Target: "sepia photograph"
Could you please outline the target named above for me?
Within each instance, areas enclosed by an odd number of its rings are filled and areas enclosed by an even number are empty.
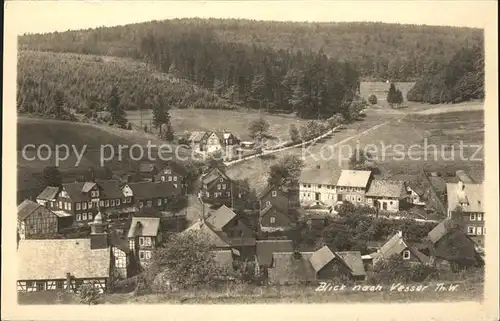
[[[11,301],[21,310],[36,306],[90,309],[114,307],[114,318],[126,319],[119,306],[170,305],[246,305],[250,305],[378,303],[387,310],[390,303],[485,303],[486,271],[498,274],[498,264],[489,259],[498,255],[498,152],[486,157],[497,144],[497,88],[486,87],[487,46],[497,60],[495,3],[491,1],[351,1],[274,2],[116,1],[8,1],[4,8],[11,24],[12,49],[9,74],[4,74],[4,93],[8,81],[13,98],[4,104],[4,133],[3,166],[13,180],[4,177],[2,210],[13,224],[2,224],[3,244],[12,245],[8,280],[13,287]],[[5,239],[4,230],[16,228],[16,239]],[[493,37],[487,37],[486,27],[494,29]],[[497,79],[496,66],[489,77]],[[485,137],[493,130],[493,142]]]

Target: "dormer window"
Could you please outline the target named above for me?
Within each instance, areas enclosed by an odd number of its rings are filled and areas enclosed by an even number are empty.
[[[404,252],[403,250],[403,259],[405,260],[409,260],[410,258],[410,252],[409,250],[405,250]]]
[[[223,178],[220,178],[219,181],[222,182],[223,182]]]
[[[270,206],[271,204],[270,200],[269,202],[268,200],[266,203],[266,206]]]
[[[469,218],[470,218],[471,221],[475,221],[476,219],[476,214],[475,213],[471,213]]]
[[[272,197],[276,197],[277,196],[277,192],[276,191],[272,191]]]

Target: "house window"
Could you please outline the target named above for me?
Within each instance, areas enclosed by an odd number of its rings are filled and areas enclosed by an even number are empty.
[[[145,251],[145,259],[147,260],[151,259],[151,251]]]
[[[322,188],[322,185],[318,185],[318,188]]]
[[[469,226],[467,230],[468,235],[475,235],[475,227],[473,226]]]
[[[340,187],[340,190],[343,191],[344,191],[344,187]]]
[[[409,250],[405,250],[404,252],[403,250],[403,259],[408,260],[410,259],[410,252]]]
[[[361,197],[359,195],[357,199],[359,203],[360,201],[361,203]],[[392,205],[392,202],[391,203]]]
[[[161,176],[161,181],[164,182],[165,182],[165,176]]]
[[[144,245],[149,246],[153,245],[152,244],[151,237],[144,237]]]
[[[36,287],[37,291],[44,291],[45,289],[45,287],[46,283],[44,282],[36,282]]]
[[[276,197],[277,196],[277,192],[276,191],[272,191],[272,197]]]
[[[52,201],[51,203],[50,203],[52,208],[54,208],[56,203]]]
[[[393,201],[390,201],[390,205],[393,205]]]
[[[226,184],[222,184],[222,189],[226,189]]]
[[[271,204],[270,200],[269,202],[268,200],[266,203],[266,206],[270,206]]]
[[[99,204],[100,207],[104,207],[104,201],[100,201]]]
[[[92,202],[88,202],[88,209],[92,209],[93,205]]]
[[[92,220],[93,216],[92,213],[88,213],[88,220]]]
[[[105,207],[109,207],[109,200],[106,200],[105,203]]]
[[[87,213],[83,213],[82,216],[82,220],[87,220]]]
[[[144,259],[145,258],[144,251],[139,251],[139,255],[140,259]]]
[[[128,197],[127,200],[128,203],[131,203],[132,200],[131,197]]]
[[[311,188],[311,184],[308,184],[308,188]]]
[[[230,197],[230,192],[227,192],[227,196]]]
[[[62,280],[57,280],[56,283],[56,289],[60,290],[64,288],[64,281]]]
[[[61,201],[57,202],[59,203],[59,208],[62,209],[63,209],[63,202]]]
[[[80,210],[81,208],[80,203],[76,203],[76,210]]]
[[[76,220],[79,221],[81,220],[81,215],[79,214],[76,215]]]
[[[162,205],[162,200],[161,199],[157,199],[157,205],[160,206]]]
[[[68,207],[68,210],[71,210],[72,208],[71,203],[67,203]]]
[[[168,181],[171,182],[172,180],[172,176],[168,176]]]
[[[177,181],[177,176],[173,176],[173,181]]]
[[[148,201],[147,202],[147,207],[152,207],[152,201],[150,200]]]
[[[276,222],[275,217],[271,216],[273,217],[270,217],[270,224],[275,224],[275,220]]]
[[[475,221],[476,219],[476,214],[475,213],[471,213],[470,215],[470,219],[471,221]]]
[[[219,181],[222,182],[223,182],[223,178],[220,178]]]
[[[306,188],[307,188],[307,184],[303,184],[303,187]]]
[[[99,191],[94,191],[93,193],[93,197],[99,197]]]
[[[221,188],[221,184],[217,184],[217,189],[220,190]]]
[[[143,202],[139,202],[139,208],[142,208],[143,206]]]
[[[483,235],[487,234],[484,232],[486,232],[486,228],[484,227],[483,226],[482,231]]]
[[[163,201],[164,204],[167,204],[168,200],[166,197]]]
[[[208,192],[206,192],[206,197],[210,197],[210,193]]]
[[[117,199],[116,201],[116,205],[119,206],[120,204],[120,199]]]
[[[482,227],[477,227],[476,230],[476,235],[482,235],[483,233],[482,234],[483,230]]]
[[[87,209],[87,204],[88,203],[84,202],[82,204],[82,209],[85,210]],[[78,204],[77,202],[77,206],[78,208]]]
[[[142,246],[144,245],[144,237],[139,237],[139,245]]]
[[[34,283],[35,285],[34,281],[27,281],[26,284],[27,288],[31,288],[34,287]]]
[[[478,221],[482,221],[483,219],[483,214],[479,213],[477,215],[477,219]]]

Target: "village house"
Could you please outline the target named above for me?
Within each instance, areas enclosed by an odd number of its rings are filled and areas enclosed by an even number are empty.
[[[160,226],[160,218],[148,217],[133,217],[130,226],[128,237],[129,247],[137,261],[143,268],[147,267],[152,258],[152,253],[162,240],[162,236]]]
[[[256,274],[258,275],[262,275],[266,280],[268,276],[268,268],[272,267],[273,263],[273,253],[290,253],[294,252],[294,245],[292,240],[281,240],[278,239],[274,240],[256,240],[256,269],[257,267]]]
[[[107,181],[86,182],[64,183],[61,188],[48,186],[37,198],[37,203],[41,204],[56,213],[73,215],[74,223],[87,224],[93,220],[93,216],[97,211],[98,206],[103,209],[114,208],[119,208],[122,204],[123,195],[120,193],[118,181],[109,180]]]
[[[296,185],[291,188],[283,186],[267,185],[263,190],[258,193],[257,197],[259,201],[260,210],[262,211],[268,207],[272,205],[272,207],[286,215],[288,214],[291,209],[295,209],[300,206],[299,195],[299,189]]]
[[[252,229],[245,224],[244,219],[238,215],[232,210],[223,204],[222,206],[210,214],[210,216],[206,218],[206,222],[213,226],[217,230],[224,232],[228,237],[233,238],[249,238],[253,237],[253,233]]]
[[[424,254],[414,247],[410,245],[404,240],[401,230],[393,236],[376,252],[364,257],[369,260],[371,260],[371,264],[374,265],[381,261],[382,261],[391,257],[397,255],[401,256],[403,260],[409,263],[413,264],[417,263],[426,264],[430,264],[430,258]]]
[[[465,183],[459,179],[458,183],[446,183],[447,204],[448,216],[450,218],[454,218],[454,215],[459,215],[463,219],[465,232],[479,245],[483,245],[484,237],[486,231],[484,224],[484,211],[483,184]]]
[[[113,269],[111,250],[109,246],[93,247],[95,240],[91,238],[84,239],[54,239],[32,240],[20,240],[18,248],[19,268],[17,287],[18,292],[60,291],[75,292],[84,284],[91,284],[101,292],[106,291],[107,286],[112,279]]]
[[[199,197],[200,196],[204,202],[212,204],[224,204],[230,206],[231,202],[232,194],[232,187],[233,181],[223,172],[217,168],[211,168],[201,178],[202,182],[202,186]]]
[[[188,141],[192,149],[198,152],[205,153],[209,153],[207,154],[213,153],[222,149],[223,143],[217,133],[213,132],[195,131],[190,134]]]
[[[337,201],[336,185],[337,183],[338,177],[331,172],[320,168],[319,164],[315,169],[303,171],[299,181],[299,196],[301,207],[306,208],[314,208],[318,207],[325,208],[333,207]]]
[[[159,170],[157,165],[153,163],[149,162],[140,162],[137,170],[138,178],[141,181],[147,181],[151,182],[155,181],[155,176],[158,174]]]
[[[73,219],[71,214],[63,213],[55,213],[43,206],[30,200],[25,200],[17,207],[18,213],[17,227],[19,236],[22,239],[28,239],[34,236],[51,235],[57,234],[60,229],[71,226]]]
[[[372,180],[365,195],[366,203],[368,206],[375,207],[380,210],[390,212],[398,212],[400,209],[400,203],[405,202],[408,197],[408,194],[405,187],[404,182],[400,181],[380,180]]]
[[[371,171],[351,170],[342,170],[339,178],[337,182],[337,201],[347,201],[352,203],[355,205],[362,205],[366,204],[365,197],[369,184],[371,180]]]
[[[179,196],[179,189],[176,189],[171,183],[155,182],[136,182],[125,184],[122,188],[122,193],[125,202],[128,207],[135,207],[139,210],[145,207],[151,208],[164,209]]]
[[[260,231],[265,232],[285,231],[290,229],[294,226],[293,222],[288,213],[275,207],[275,206],[270,203],[269,202],[264,209],[259,212],[259,227]]]
[[[395,181],[403,181],[408,195],[408,199],[407,200],[408,204],[420,206],[426,205],[425,201],[426,193],[426,188],[424,184],[424,180],[421,177],[421,175],[413,174],[396,174],[387,178],[388,180]]]
[[[429,242],[429,251],[431,258],[431,262],[437,267],[449,267],[453,266],[460,267],[466,267],[475,265],[481,262],[482,260],[477,253],[475,243],[464,231],[460,223],[450,218],[447,218],[442,221],[433,229],[429,232],[427,238]]]
[[[182,195],[186,193],[187,183],[187,172],[185,167],[178,163],[173,161],[169,161],[156,175],[154,181],[163,183],[171,185],[171,187],[177,191],[178,195]]]
[[[267,269],[268,279],[268,283],[272,285],[285,285],[308,284],[317,284],[316,273],[310,261],[310,259],[314,252],[274,252],[272,260],[272,266]]]
[[[364,279],[366,274],[360,251],[339,252],[335,252],[326,246],[323,247],[314,252],[309,259],[310,262],[315,271],[317,280],[330,280],[334,279],[341,280],[351,280],[355,281]]]

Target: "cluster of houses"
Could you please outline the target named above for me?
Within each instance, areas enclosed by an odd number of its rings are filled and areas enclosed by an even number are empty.
[[[340,201],[348,201],[359,206],[375,206],[384,211],[398,211],[403,202],[419,205],[423,204],[418,189],[403,181],[374,179],[370,171],[343,170],[338,178],[303,174],[299,182],[292,186],[268,186],[258,193],[258,219],[255,223],[246,215],[235,211],[231,204],[234,198],[242,197],[242,191],[235,188],[233,180],[220,169],[211,168],[201,176],[197,202],[202,205],[199,218],[178,233],[198,233],[212,245],[217,264],[232,269],[239,262],[255,262],[255,273],[271,284],[303,284],[336,278],[355,281],[364,280],[368,270],[379,260],[396,255],[410,263],[445,265],[451,262],[474,262],[477,258],[476,254],[477,239],[485,234],[481,184],[460,181],[447,185],[448,217],[430,232],[424,249],[413,246],[406,241],[402,233],[397,233],[374,253],[364,254],[358,251],[337,251],[327,246],[311,251],[299,251],[293,240],[261,236],[295,228],[300,209],[312,206],[332,207]],[[167,207],[176,199],[186,194],[186,172],[173,163],[160,168],[148,165],[141,165],[138,179],[112,180],[97,180],[64,184],[60,187],[47,187],[34,201],[26,200],[18,206],[18,255],[21,260],[17,291],[28,292],[51,290],[75,291],[81,284],[90,283],[105,292],[113,280],[129,278],[149,265],[156,247],[163,242],[163,219],[172,216]],[[91,227],[90,236],[83,238],[52,238],[38,239],[38,235],[52,235],[74,225]],[[455,212],[467,219],[466,229],[457,229],[452,218]],[[450,239],[463,239],[463,247],[450,253]],[[143,215],[148,209],[159,215]]]
[[[397,212],[409,204],[414,205],[426,205],[422,200],[423,191],[410,182],[406,181],[391,179],[374,179],[371,171],[365,170],[343,170],[336,176],[331,173],[327,173],[318,166],[317,168],[303,173],[299,182],[299,196],[301,205],[306,208],[331,208],[340,202],[347,201],[355,205],[375,207],[383,211],[392,212]]]

